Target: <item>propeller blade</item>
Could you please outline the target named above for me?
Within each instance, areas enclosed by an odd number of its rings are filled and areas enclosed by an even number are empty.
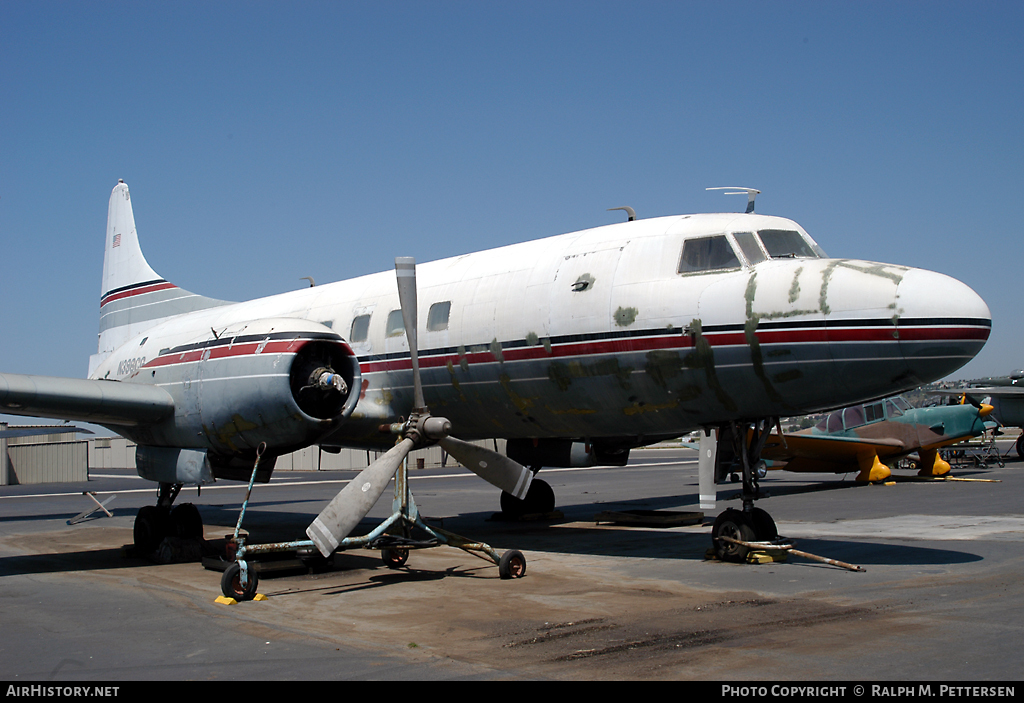
[[[405,458],[416,444],[410,439],[404,439],[361,472],[344,487],[308,527],[305,532],[325,557],[331,556],[340,543],[358,524],[378,500]]]
[[[414,257],[396,257],[395,263],[399,296],[405,329],[410,352],[413,372],[414,390],[414,409],[424,408],[425,404],[422,389],[418,359],[417,324],[417,295],[415,261]]]
[[[462,465],[493,485],[519,499],[525,498],[533,477],[533,472],[518,463],[499,453],[452,437],[447,437],[438,441],[439,445]]]

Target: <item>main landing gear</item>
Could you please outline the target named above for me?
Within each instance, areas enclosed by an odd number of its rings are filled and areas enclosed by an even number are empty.
[[[203,525],[201,516],[194,504],[185,503],[172,507],[174,501],[181,489],[183,484],[160,483],[157,504],[142,507],[138,512],[134,524],[133,531],[134,551],[139,556],[148,556],[157,550],[167,537],[174,537],[185,540],[201,540],[203,536]]]
[[[765,475],[765,466],[760,456],[772,427],[776,422],[774,418],[767,418],[751,423],[733,423],[719,430],[719,445],[717,459],[716,476],[738,472],[742,477],[742,509],[730,508],[720,513],[713,524],[712,537],[716,556],[722,561],[744,562],[751,548],[720,538],[724,537],[743,542],[762,542],[776,540],[779,535],[774,521],[766,511],[754,506],[754,501],[761,497],[758,480]]]
[[[544,515],[555,511],[555,496],[550,484],[534,477],[524,499],[519,499],[507,492],[502,491],[500,498],[501,513],[508,518],[520,518],[526,515]],[[536,475],[540,468],[530,466],[531,471]]]

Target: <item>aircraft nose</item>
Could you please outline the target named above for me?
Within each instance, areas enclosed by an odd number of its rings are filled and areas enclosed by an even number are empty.
[[[958,280],[940,273],[919,269],[908,269],[897,286],[896,297],[897,327],[900,350],[912,374],[924,383],[939,379],[955,371],[975,356],[984,345],[991,331],[991,314],[984,300],[972,289]]]

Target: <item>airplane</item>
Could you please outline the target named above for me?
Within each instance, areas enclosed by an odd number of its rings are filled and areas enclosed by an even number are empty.
[[[929,392],[939,395],[958,396],[966,393],[971,397],[983,399],[994,407],[993,415],[1003,426],[1024,428],[1024,370],[1015,370],[1009,376],[987,378],[970,381],[966,388],[933,390]],[[1018,457],[1024,459],[1024,432],[1017,439],[1015,446]]]
[[[142,507],[134,520],[135,546],[148,551],[166,535],[202,529],[193,505],[172,505],[182,486],[222,479],[249,480],[259,450],[257,481],[269,481],[275,457],[311,445],[387,450],[339,493],[306,530],[325,556],[360,523],[410,450],[437,442],[458,462],[502,490],[502,511],[543,512],[555,503],[550,486],[533,476],[543,467],[625,464],[630,449],[702,429],[702,504],[707,466],[720,445],[731,448],[743,466],[743,510],[725,510],[716,520],[711,536],[771,534],[775,523],[755,504],[761,450],[777,417],[806,414],[896,394],[946,376],[976,356],[990,335],[991,315],[984,301],[966,285],[944,274],[898,265],[829,257],[794,220],[754,213],[752,188],[746,212],[637,218],[631,209],[628,221],[420,264],[399,258],[395,270],[240,302],[216,300],[183,290],[155,273],[139,245],[129,188],[122,180],[110,192],[100,297],[99,342],[86,379],[0,373],[0,412],[98,423],[135,442],[137,474],[160,485],[156,504]],[[470,442],[505,437],[506,455]],[[399,427],[400,442],[381,428]],[[413,302],[399,293],[412,284]]]
[[[795,433],[770,436],[761,457],[773,463],[769,468],[800,472],[828,472],[841,473],[859,471],[856,480],[860,482],[881,482],[891,475],[890,465],[912,453],[918,453],[920,460],[918,476],[941,476],[950,472],[950,465],[939,456],[938,449],[981,435],[996,423],[984,419],[994,410],[990,404],[969,404],[914,408],[903,397],[897,396],[833,411],[812,427]]]

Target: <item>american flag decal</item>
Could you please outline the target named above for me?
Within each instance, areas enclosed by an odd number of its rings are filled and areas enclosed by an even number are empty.
[[[119,233],[115,234],[113,238],[112,247],[117,247],[120,245],[121,239],[121,234]]]

